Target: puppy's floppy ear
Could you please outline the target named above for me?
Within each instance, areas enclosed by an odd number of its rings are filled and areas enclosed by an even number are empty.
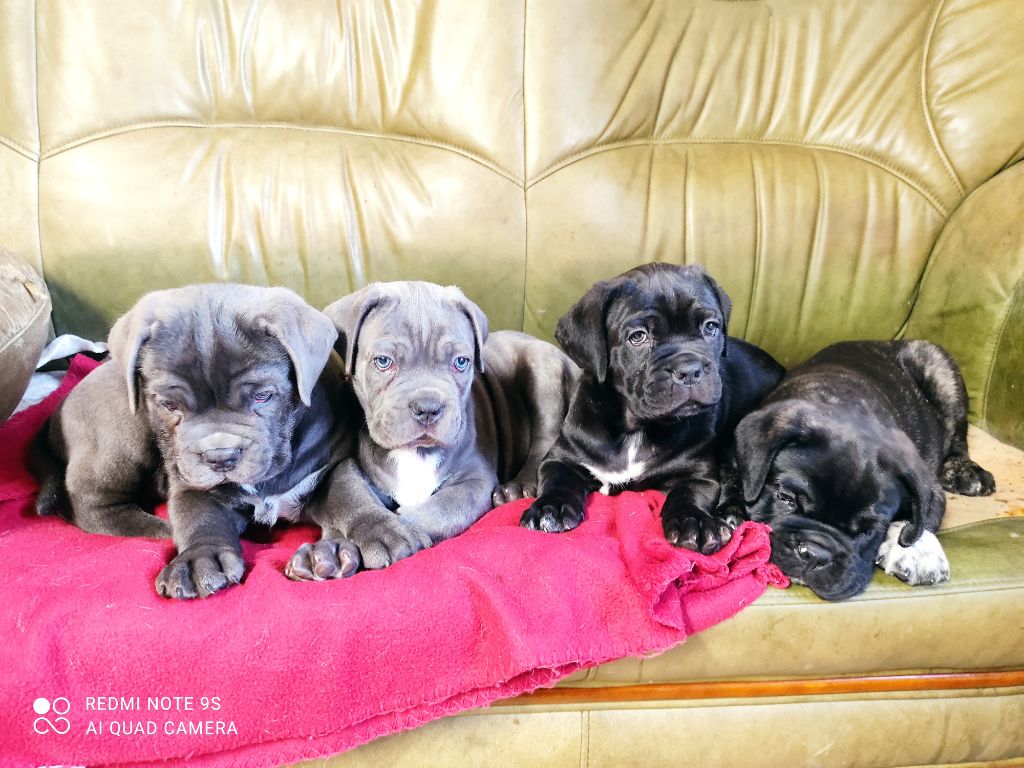
[[[713,277],[702,267],[698,265],[693,265],[708,286],[716,295],[721,313],[723,317],[723,326],[721,330],[723,337],[723,348],[722,355],[724,358],[727,354],[728,340],[728,328],[731,317],[732,307],[731,299],[725,291]]]
[[[449,294],[452,300],[470,322],[474,333],[475,355],[475,366],[480,373],[484,372],[484,347],[489,334],[489,327],[488,318],[480,307],[472,301],[456,286],[449,286],[445,289]]]
[[[150,338],[164,291],[146,293],[133,307],[116,321],[108,336],[108,343],[111,359],[121,372],[127,386],[130,413],[135,413],[138,407],[139,388],[138,383],[138,356],[143,345]]]
[[[770,470],[779,452],[789,444],[804,443],[820,439],[822,428],[820,415],[811,404],[797,401],[781,401],[748,414],[738,425],[735,432],[736,453],[742,479],[744,499],[749,504],[757,500],[763,488]]]
[[[601,382],[605,380],[609,363],[607,316],[612,303],[622,294],[627,283],[623,278],[610,281],[601,281],[594,284],[557,322],[555,332],[556,339],[570,358],[583,369],[590,372]]]
[[[946,499],[936,476],[928,470],[916,447],[903,432],[893,430],[887,442],[882,461],[886,467],[905,488],[910,502],[910,520],[900,533],[899,544],[904,547],[912,545],[926,531],[937,531],[945,511]]]
[[[294,292],[284,288],[271,288],[269,294],[267,304],[259,313],[256,320],[258,327],[277,339],[284,347],[293,365],[296,375],[296,383],[301,401],[308,407],[311,403],[312,391],[331,354],[338,334],[329,318],[308,304]]]
[[[393,296],[393,289],[383,283],[372,283],[330,304],[324,309],[324,313],[333,323],[337,331],[337,348],[344,361],[346,372],[351,376],[355,371],[359,334],[366,319],[372,311]]]

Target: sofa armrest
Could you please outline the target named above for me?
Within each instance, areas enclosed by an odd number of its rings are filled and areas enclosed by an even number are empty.
[[[962,368],[971,400],[971,420],[1005,441],[1024,448],[1024,215],[1024,162],[1019,162],[997,175],[973,192],[948,221],[934,247],[904,333],[905,338],[924,338],[942,345],[953,355]]]

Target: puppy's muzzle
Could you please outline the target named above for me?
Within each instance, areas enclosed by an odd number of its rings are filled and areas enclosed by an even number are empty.
[[[245,450],[252,442],[228,433],[219,432],[210,435],[197,442],[194,446],[194,451],[202,462],[215,471],[220,472],[227,472],[233,470],[239,463]]]
[[[418,394],[409,400],[409,409],[412,416],[415,421],[424,426],[429,426],[440,420],[444,414],[445,408],[444,402],[438,396],[431,394]]]
[[[672,376],[676,383],[686,387],[695,387],[710,368],[710,361],[700,356],[691,354],[685,354],[673,359],[666,369]]]

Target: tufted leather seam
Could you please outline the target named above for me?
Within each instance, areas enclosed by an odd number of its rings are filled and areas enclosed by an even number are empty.
[[[562,160],[552,164],[532,178],[526,181],[526,186],[530,187],[571,165],[593,155],[615,150],[653,144],[718,144],[722,145],[739,144],[778,146],[833,152],[857,159],[877,167],[893,176],[918,193],[944,218],[948,218],[949,212],[934,193],[912,180],[909,175],[890,163],[853,148],[841,145],[819,144],[793,139],[773,139],[741,136],[737,137],[695,137],[672,139],[649,137],[630,139],[592,147],[573,154]]]
[[[49,311],[52,307],[50,296],[47,294],[44,301],[41,302],[29,320],[13,335],[0,343],[0,353],[4,352],[10,348],[24,337],[26,333],[33,329],[37,321],[43,313]]]
[[[41,277],[45,280],[46,276],[45,262],[43,255],[41,228],[41,166],[42,156],[40,104],[38,13],[38,0],[33,1],[33,41],[35,109],[37,132],[36,178],[36,220],[37,250]],[[53,329],[53,323],[51,314],[51,332]]]
[[[16,153],[34,162],[38,162],[38,154],[34,153],[31,149],[21,144],[8,136],[0,135],[0,146],[4,146]]]
[[[987,409],[994,371],[998,356],[1013,308],[1021,299],[1021,292],[1024,285],[1024,272],[1018,278],[1012,291],[999,325],[999,329],[995,337],[995,342],[987,370],[980,411],[983,423],[987,423]]]
[[[590,761],[591,733],[590,722],[590,711],[585,709],[580,712],[581,718],[580,749],[580,768],[588,768]]]
[[[522,120],[523,140],[523,180],[526,176],[528,159],[527,116],[527,107],[525,94],[526,84],[526,52],[527,18],[528,0],[524,0],[523,7],[523,23],[521,77]],[[529,268],[528,211],[527,189],[526,184],[521,182],[523,189],[524,239],[523,278],[522,283],[523,287],[521,304],[522,312],[521,330],[526,332],[526,318],[527,292]]]
[[[956,587],[942,588],[913,588],[905,586],[881,587],[873,586],[869,596],[859,596],[848,601],[851,604],[879,601],[904,601],[912,599],[934,599],[954,595],[988,593],[1024,590],[1024,582],[1019,578],[1014,580],[1004,579],[982,579],[958,580]],[[780,607],[827,607],[834,604],[825,601],[811,602],[804,598],[779,595],[767,600],[758,600],[751,604],[748,609],[768,609]],[[988,587],[984,590],[968,589],[961,587]]]
[[[928,82],[927,77],[931,47],[938,21],[942,13],[946,0],[938,0],[929,29],[926,35],[923,47],[921,68],[920,83],[921,108],[931,140],[947,174],[953,182],[961,197],[965,194],[964,186],[952,164],[937,134],[928,101]]]
[[[274,129],[333,133],[364,138],[409,143],[444,150],[461,156],[486,168],[519,186],[523,186],[523,180],[514,173],[470,150],[455,144],[417,136],[380,133],[341,128],[334,126],[317,126],[267,122],[204,122],[184,120],[158,120],[121,124],[68,141],[42,154],[41,159],[46,160],[68,151],[96,141],[138,131],[166,128],[233,129]]]

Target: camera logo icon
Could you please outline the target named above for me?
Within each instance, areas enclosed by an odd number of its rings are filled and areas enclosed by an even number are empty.
[[[51,701],[41,696],[33,702],[32,709],[38,716],[33,723],[33,730],[40,735],[52,732],[62,736],[70,731],[70,721],[66,716],[71,708],[70,701],[64,697],[57,697]],[[53,719],[46,716],[52,713]]]

